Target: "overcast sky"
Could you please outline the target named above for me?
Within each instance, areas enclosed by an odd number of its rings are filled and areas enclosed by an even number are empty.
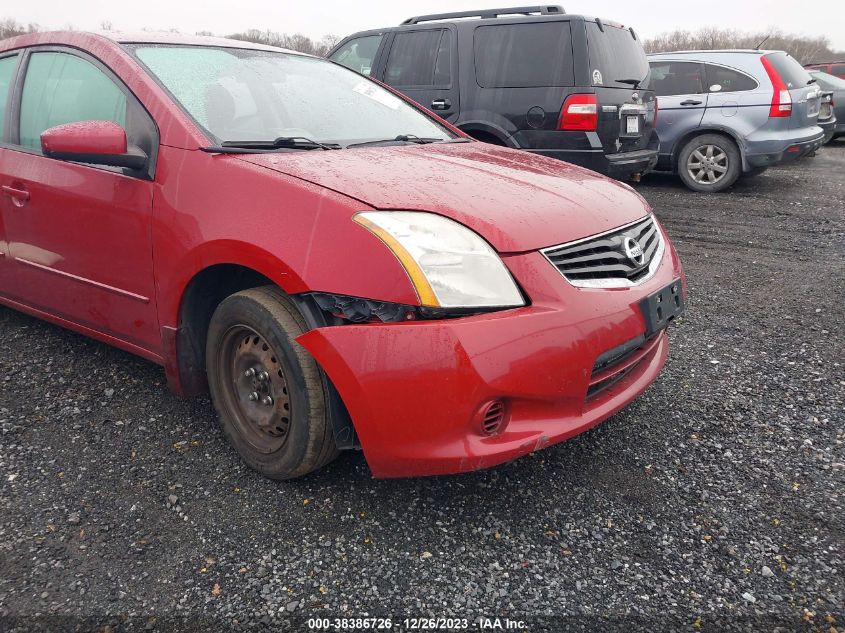
[[[174,28],[186,33],[205,31],[224,34],[256,28],[292,33],[297,32],[316,38],[329,33],[342,36],[359,30],[394,25],[413,15],[488,7],[530,5],[529,0],[392,0],[370,0],[366,2],[262,0],[16,0],[0,4],[0,18],[9,17],[25,23],[35,22],[45,27],[59,28],[71,25],[78,29],[96,29],[106,19],[116,28],[125,30]],[[632,26],[646,38],[674,28],[694,29],[710,25],[756,31],[775,26],[792,33],[827,36],[835,49],[845,50],[845,0],[824,0],[819,4],[786,0],[709,0],[705,2],[686,2],[682,0],[649,0],[642,2],[627,0],[604,0],[600,3],[570,0],[562,3],[567,12],[588,14],[615,20]]]

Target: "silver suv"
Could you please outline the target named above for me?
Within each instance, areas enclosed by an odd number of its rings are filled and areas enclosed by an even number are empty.
[[[651,84],[658,97],[659,113],[656,128],[661,143],[657,169],[677,173],[690,189],[708,192],[721,191],[733,184],[740,175],[757,175],[770,166],[812,154],[823,142],[823,131],[817,124],[820,107],[820,91],[811,75],[792,57],[781,51],[735,50],[713,50],[650,54]]]

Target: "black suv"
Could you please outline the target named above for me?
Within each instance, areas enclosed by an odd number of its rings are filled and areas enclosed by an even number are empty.
[[[620,179],[641,175],[655,166],[659,144],[654,128],[657,106],[649,81],[649,63],[634,29],[592,17],[567,15],[559,5],[472,11],[421,16],[408,19],[398,27],[359,32],[344,39],[327,54],[331,60],[390,85],[478,139],[562,159]]]

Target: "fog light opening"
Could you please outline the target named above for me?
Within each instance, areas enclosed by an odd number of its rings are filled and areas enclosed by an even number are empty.
[[[481,433],[486,436],[494,436],[502,433],[509,420],[509,414],[508,407],[505,401],[501,399],[496,399],[484,403],[479,409],[476,415],[477,426]]]

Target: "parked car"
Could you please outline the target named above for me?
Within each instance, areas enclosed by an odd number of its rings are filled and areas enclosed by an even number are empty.
[[[811,70],[809,72],[823,90],[832,92],[831,104],[836,118],[832,138],[837,138],[845,136],[845,80],[821,71]]]
[[[780,51],[736,50],[664,52],[649,56],[652,86],[658,95],[660,111],[657,127],[660,143],[659,169],[677,173],[687,187],[696,191],[717,192],[730,187],[741,174],[756,176],[768,167],[812,154],[823,142],[824,133],[817,123],[820,109],[820,91],[806,70],[788,54]]]
[[[658,139],[654,131],[656,106],[649,82],[648,64],[640,41],[634,30],[617,23],[579,15],[567,15],[559,5],[446,13],[409,18],[399,26],[356,33],[342,40],[328,55],[330,59],[390,85],[479,140],[564,160],[623,180],[650,171],[657,159]]]
[[[822,129],[824,133],[823,144],[826,144],[832,140],[835,134],[835,130],[837,122],[837,118],[835,114],[833,97],[834,95],[833,91],[822,91],[820,94],[820,111],[818,120],[818,124]]]
[[[489,467],[561,441],[592,427],[632,401],[658,376],[669,350],[665,328],[683,309],[686,286],[678,255],[646,202],[628,186],[560,161],[475,141],[402,96],[350,70],[322,59],[238,41],[175,35],[99,35],[71,32],[30,34],[0,42],[0,103],[9,103],[0,148],[0,303],[86,334],[164,366],[170,388],[186,396],[209,389],[226,435],[247,464],[270,478],[293,478],[325,465],[343,449],[360,447],[377,477],[448,473]]]
[[[818,70],[835,76],[841,79],[845,79],[845,61],[841,61],[839,62],[816,63],[805,65],[808,70]]]

